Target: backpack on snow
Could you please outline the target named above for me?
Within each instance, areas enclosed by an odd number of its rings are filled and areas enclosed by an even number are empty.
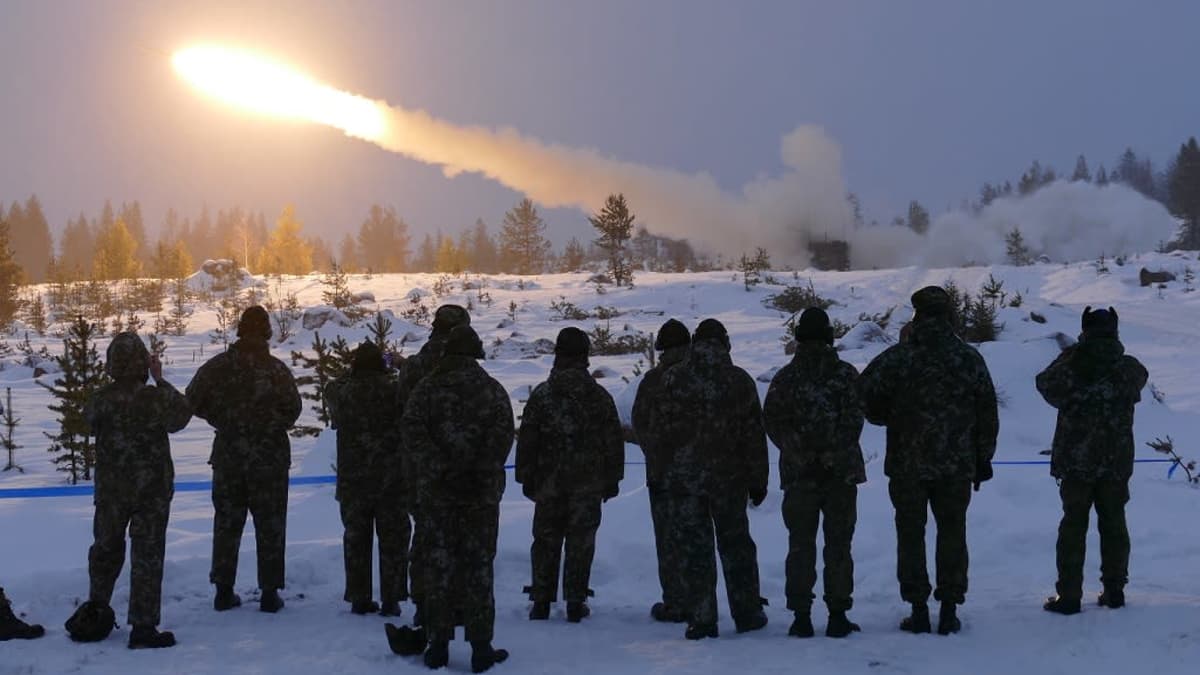
[[[115,614],[110,606],[88,600],[81,605],[65,623],[65,628],[72,640],[78,642],[98,642],[107,638],[116,626]]]

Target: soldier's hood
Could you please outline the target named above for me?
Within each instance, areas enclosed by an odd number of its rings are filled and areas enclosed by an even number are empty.
[[[931,317],[911,323],[912,329],[910,343],[920,345],[933,345],[953,341],[960,341],[952,326],[944,317]]]
[[[1081,373],[1092,374],[1100,370],[1107,370],[1122,358],[1125,352],[1124,345],[1115,337],[1086,337],[1081,336],[1076,348],[1072,363]]]
[[[267,340],[256,337],[242,337],[230,346],[229,350],[237,354],[242,354],[250,356],[264,356],[269,355],[270,351],[269,344]]]
[[[732,365],[732,359],[728,350],[721,344],[713,340],[700,340],[692,343],[688,357],[688,361],[699,368],[713,368]]]
[[[670,366],[682,361],[688,356],[689,345],[686,344],[673,347],[663,351],[659,358],[659,363],[663,366]]]
[[[582,363],[560,367],[556,366],[552,369],[547,381],[551,387],[557,390],[573,390],[593,381],[587,368],[587,364],[584,360]]]
[[[838,358],[836,349],[824,342],[812,340],[797,343],[795,352],[792,359],[795,364],[819,364],[831,362],[836,362]]]
[[[434,369],[434,384],[442,386],[456,386],[475,376],[477,370],[482,370],[476,360],[468,356],[456,355],[446,355],[441,358]]]

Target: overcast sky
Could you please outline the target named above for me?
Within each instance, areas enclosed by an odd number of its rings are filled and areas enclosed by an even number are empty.
[[[336,86],[461,123],[514,127],[543,141],[589,147],[616,158],[691,172],[709,171],[728,190],[780,169],[779,138],[803,122],[823,126],[842,147],[847,186],[861,196],[870,217],[886,222],[917,198],[936,213],[976,195],[982,181],[1014,178],[1035,158],[1069,173],[1079,152],[1110,167],[1127,144],[1163,163],[1189,135],[1200,133],[1200,63],[1197,54],[1200,1],[917,0],[733,2],[651,0],[219,2],[0,0],[0,202],[38,193],[56,230],[82,209],[95,216],[105,199],[141,200],[153,227],[170,205],[186,214],[238,204],[274,215],[290,201],[311,230],[332,236],[357,227],[371,202],[394,205],[415,230],[458,230],[480,217],[494,226],[519,195],[477,176],[444,177],[438,170],[322,128],[252,118],[198,97],[174,76],[168,60],[173,49],[203,40],[260,49]],[[557,241],[586,231],[585,216],[569,209],[546,214]]]

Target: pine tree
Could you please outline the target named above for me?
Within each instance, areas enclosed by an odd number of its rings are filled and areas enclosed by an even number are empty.
[[[1016,266],[1023,266],[1032,264],[1033,257],[1027,245],[1019,228],[1014,227],[1010,233],[1006,235],[1005,239],[1006,247],[1006,256],[1009,263]]]
[[[1132,148],[1127,148],[1118,161],[1117,167],[1109,177],[1111,181],[1123,183],[1150,199],[1156,199],[1157,193],[1155,177],[1152,164],[1148,158],[1144,159],[1138,157]]]
[[[1071,178],[1072,182],[1092,182],[1092,177],[1085,157],[1081,153],[1078,157],[1076,162],[1074,171]]]
[[[135,278],[139,275],[141,266],[136,257],[137,244],[122,219],[117,219],[114,223],[99,232],[97,237],[94,267],[94,275],[101,280],[115,280]]]
[[[497,252],[496,243],[490,235],[486,223],[481,219],[477,219],[472,232],[470,248],[473,271],[484,274],[489,274],[497,271]]]
[[[551,245],[543,235],[546,226],[531,200],[523,199],[519,204],[506,213],[500,236],[500,247],[507,271],[518,274],[539,274],[544,271],[545,261]]]
[[[1100,164],[1095,178],[1095,184],[1099,186],[1104,186],[1109,184],[1110,180],[1109,175],[1103,164]]]
[[[84,408],[88,400],[107,380],[94,340],[100,333],[100,326],[78,317],[71,326],[65,339],[63,355],[55,358],[61,372],[51,385],[40,382],[57,400],[49,409],[58,414],[59,429],[57,433],[45,433],[52,443],[49,450],[54,456],[53,461],[60,471],[68,474],[68,480],[74,485],[80,480],[91,480],[95,459],[91,429],[84,416]]]
[[[23,270],[15,259],[15,255],[10,242],[10,225],[6,222],[0,219],[0,329],[7,328],[15,316],[19,307],[19,288],[23,281]]]
[[[357,239],[360,265],[371,272],[382,273],[408,271],[408,265],[410,238],[408,225],[397,215],[395,209],[391,207],[384,208],[377,204],[370,207],[367,217],[361,225]]]
[[[357,259],[359,259],[356,240],[352,235],[347,233],[343,238],[338,247],[338,255],[337,259],[342,269],[349,273],[353,273],[362,269]]]
[[[911,200],[908,209],[907,226],[916,233],[923,235],[928,231],[931,221],[929,211],[922,206],[917,200]]]
[[[62,273],[72,280],[79,280],[85,277],[87,272],[93,269],[93,260],[95,253],[95,235],[84,214],[80,213],[79,218],[75,221],[68,221],[60,242],[60,254],[58,264]]]
[[[586,260],[586,252],[584,248],[577,238],[572,237],[565,246],[563,254],[561,258],[561,271],[566,272],[577,272],[581,269]]]
[[[302,224],[296,217],[294,205],[286,205],[276,221],[275,229],[271,232],[268,243],[261,251],[258,257],[258,272],[266,274],[282,274],[303,275],[313,271],[313,246],[301,236]]]
[[[608,274],[616,285],[632,285],[633,277],[632,268],[629,262],[626,246],[632,235],[635,216],[629,209],[623,194],[608,195],[604,206],[599,212],[589,217],[589,221],[600,235],[594,242],[606,255]]]
[[[3,469],[4,473],[13,469],[24,474],[24,469],[15,462],[15,451],[23,446],[16,444],[14,437],[16,428],[22,420],[16,417],[13,408],[11,387],[6,387],[5,401],[4,405],[0,405],[0,423],[3,427],[3,432],[0,432],[0,444],[7,450],[7,461]]]
[[[435,261],[435,271],[443,273],[449,273],[456,274],[462,271],[459,265],[460,258],[458,249],[452,237],[443,237],[437,251]]]
[[[119,212],[118,219],[124,222],[135,244],[134,257],[140,262],[148,262],[150,254],[146,230],[139,201],[136,200],[129,204],[123,203]]]
[[[44,281],[47,275],[47,266],[54,253],[51,231],[40,202],[36,195],[31,195],[26,201],[23,209],[17,209],[20,218],[9,217],[10,233],[10,244],[17,262],[24,271],[27,278],[36,283]],[[14,201],[13,208],[18,206]]]
[[[329,383],[348,372],[353,357],[351,348],[342,336],[338,336],[333,342],[321,339],[319,332],[315,332],[312,347],[313,353],[312,357],[301,351],[291,351],[292,365],[310,371],[296,378],[297,386],[302,388],[301,395],[303,399],[315,402],[312,408],[325,429],[329,427],[330,419],[325,399],[326,388]],[[320,435],[321,428],[301,425],[297,425],[292,431],[293,437]]]
[[[1191,137],[1180,149],[1172,164],[1167,180],[1169,206],[1172,213],[1183,221],[1179,241],[1181,247],[1192,250],[1200,249],[1200,145],[1195,137]]]

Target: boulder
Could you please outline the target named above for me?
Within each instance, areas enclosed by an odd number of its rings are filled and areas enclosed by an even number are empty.
[[[1139,272],[1139,279],[1141,287],[1146,287],[1155,284],[1161,284],[1176,280],[1176,275],[1170,272],[1163,270],[1152,272],[1143,267]]]
[[[305,330],[317,330],[331,322],[342,327],[348,327],[353,325],[353,321],[338,309],[331,306],[318,306],[305,309],[302,318],[302,325]]]

